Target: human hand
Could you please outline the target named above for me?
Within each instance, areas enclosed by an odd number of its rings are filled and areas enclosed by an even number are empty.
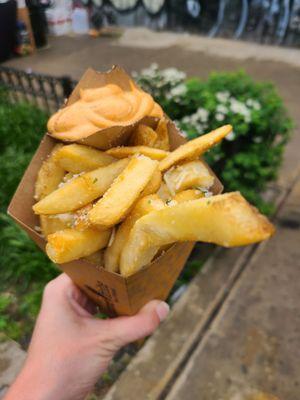
[[[82,400],[93,388],[95,383],[106,369],[113,356],[122,346],[151,334],[168,314],[168,305],[162,301],[154,300],[150,302],[139,311],[135,316],[101,320],[93,317],[94,306],[83,293],[75,286],[67,275],[63,274],[46,285],[40,311],[29,348],[27,360],[21,372],[7,394],[4,400]]]

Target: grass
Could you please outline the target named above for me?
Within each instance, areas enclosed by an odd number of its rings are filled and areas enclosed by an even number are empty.
[[[0,93],[0,162],[1,166],[0,173],[1,188],[0,197],[0,269],[1,273],[0,290],[0,329],[4,334],[25,344],[31,333],[34,322],[39,309],[43,288],[46,283],[59,273],[54,266],[23,231],[6,215],[6,210],[12,196],[30,160],[46,129],[47,114],[32,105],[24,103],[12,104],[8,101],[5,93]]]

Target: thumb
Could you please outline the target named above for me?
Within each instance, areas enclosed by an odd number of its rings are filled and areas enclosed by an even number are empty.
[[[109,334],[110,341],[118,348],[137,340],[145,337],[153,333],[158,326],[167,316],[169,312],[169,307],[167,303],[157,300],[153,300],[144,306],[136,315],[128,317],[119,317],[114,319],[106,320],[107,326],[107,331]]]

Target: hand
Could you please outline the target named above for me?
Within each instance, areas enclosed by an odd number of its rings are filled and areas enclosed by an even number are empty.
[[[151,334],[168,314],[169,309],[167,304],[161,301],[153,300],[141,309],[139,313],[131,317],[120,317],[113,319],[102,320],[93,318],[94,306],[82,292],[75,286],[67,275],[63,274],[46,285],[41,308],[28,352],[28,356],[23,369],[6,395],[5,400],[82,400],[93,388],[95,383],[106,369],[113,356],[122,346]]]

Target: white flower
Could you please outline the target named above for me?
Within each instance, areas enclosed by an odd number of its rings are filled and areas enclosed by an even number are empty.
[[[161,71],[161,74],[165,80],[172,82],[173,81],[178,81],[178,82],[182,81],[186,78],[186,74],[182,71],[177,70],[179,69],[173,68],[168,68]]]
[[[217,113],[226,114],[228,113],[228,108],[222,104],[218,104],[220,105],[217,105],[216,110]]]
[[[227,102],[230,96],[230,93],[228,91],[224,91],[222,92],[218,92],[216,93],[216,97],[219,102],[223,103]]]
[[[208,121],[209,113],[206,109],[202,108],[198,108],[195,114],[199,118],[201,122],[206,122]]]
[[[253,108],[255,110],[260,110],[261,108],[261,104],[257,101],[252,99],[248,99],[246,102],[246,105]]]
[[[230,109],[233,113],[242,115],[243,116],[246,123],[252,122],[251,121],[251,110],[243,103],[236,99],[232,97],[230,99]]]
[[[184,118],[183,116],[182,122],[186,124],[190,123],[191,122],[190,117],[191,116],[185,116]]]
[[[232,132],[230,132],[226,137],[225,135],[225,139],[229,141],[233,141],[234,140],[236,136],[233,130]]]
[[[217,121],[223,121],[225,119],[225,115],[221,113],[217,113],[215,117]]]
[[[185,85],[185,84],[182,83],[172,88],[171,89],[169,93],[173,96],[175,97],[180,96],[184,96],[186,93],[187,89]]]

